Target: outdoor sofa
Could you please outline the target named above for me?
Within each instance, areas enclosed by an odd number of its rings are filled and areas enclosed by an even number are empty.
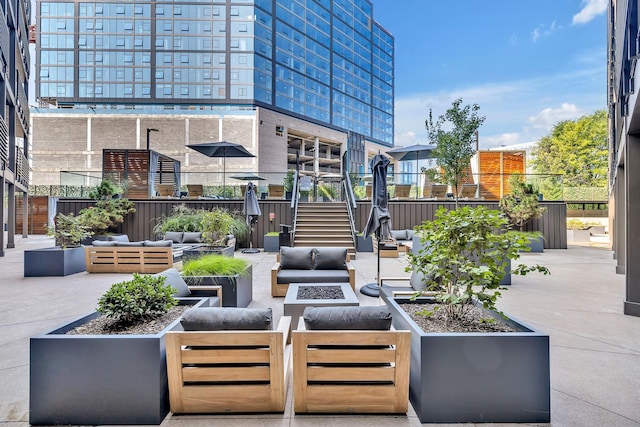
[[[127,235],[111,236],[109,241],[93,241],[91,246],[85,246],[86,271],[90,273],[157,273],[173,267],[173,261],[172,242],[167,240],[157,241],[144,241],[130,242]]]
[[[286,295],[290,283],[349,283],[352,289],[355,290],[355,269],[349,261],[347,248],[335,247],[282,247],[277,257],[277,261],[271,269],[271,293],[273,297]]]

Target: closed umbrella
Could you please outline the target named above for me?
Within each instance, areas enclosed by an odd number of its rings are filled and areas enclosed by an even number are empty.
[[[363,295],[378,297],[380,288],[380,242],[390,238],[391,224],[391,217],[388,208],[388,195],[386,182],[387,168],[390,162],[386,156],[379,154],[371,159],[370,166],[373,174],[372,185],[371,210],[363,232],[363,237],[367,237],[374,232],[379,246],[377,253],[377,272],[376,283],[372,283],[362,286],[360,290]]]
[[[252,240],[253,228],[259,216],[261,216],[261,212],[255,192],[255,185],[250,181],[247,185],[244,199],[243,212],[246,218],[246,222],[250,229],[250,248],[243,250],[242,253],[259,253],[259,250],[252,247]]]
[[[223,195],[225,194],[226,186],[225,178],[226,170],[226,158],[229,157],[239,158],[244,157],[254,157],[256,156],[247,151],[243,145],[225,141],[221,141],[219,142],[213,142],[198,144],[187,145],[187,147],[195,150],[209,157],[216,158],[223,158]]]

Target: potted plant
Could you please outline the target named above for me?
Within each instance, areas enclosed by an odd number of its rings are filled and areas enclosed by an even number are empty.
[[[246,260],[237,258],[229,257],[217,254],[207,254],[197,258],[190,258],[184,261],[181,273],[186,283],[193,286],[202,285],[218,285],[222,286],[222,303],[223,307],[247,307],[252,300],[252,265]]]
[[[86,425],[117,424],[160,424],[169,411],[165,342],[165,332],[175,326],[185,305],[204,305],[208,299],[186,298],[176,301],[173,296],[175,289],[165,283],[165,277],[134,274],[133,279],[114,284],[99,300],[98,311],[44,333],[30,338],[30,424],[63,424]]]
[[[512,192],[500,198],[499,205],[502,212],[507,216],[514,226],[523,231],[526,223],[533,219],[540,217],[547,209],[539,206],[538,191],[535,185],[524,182],[520,177],[515,176],[510,179]],[[531,252],[543,252],[544,244],[544,240],[540,232],[531,232],[529,235],[530,242],[529,247]]]
[[[269,232],[264,235],[264,252],[279,252],[280,248],[279,239],[279,232]]]
[[[505,258],[517,260],[528,239],[522,232],[508,229],[508,221],[499,212],[480,207],[474,208],[464,207],[452,212],[440,207],[434,221],[424,223],[416,228],[425,245],[422,249],[409,255],[411,268],[428,278],[427,291],[437,291],[437,297],[396,297],[390,287],[382,290],[381,296],[393,312],[393,325],[397,330],[408,329],[412,331],[410,390],[410,399],[421,422],[444,423],[475,422],[550,422],[549,336],[497,311],[496,304],[500,294]],[[447,329],[426,332],[402,307],[413,303],[420,304],[418,320],[440,320],[449,327],[465,323],[477,329],[481,325],[491,326],[503,320],[514,332],[451,332]],[[546,267],[518,265],[512,272],[523,275],[533,271],[548,273]],[[479,311],[479,318],[471,317]]]
[[[567,242],[590,242],[591,231],[589,229],[591,225],[587,223],[578,219],[571,219],[567,221]]]
[[[285,199],[287,200],[291,200],[292,196],[294,175],[295,171],[291,169],[289,170],[288,170],[286,175],[283,181],[283,188],[285,192]]]
[[[48,235],[53,236],[57,246],[52,248],[44,248],[24,251],[24,277],[53,276],[64,276],[80,272],[86,271],[86,265],[84,248],[79,245],[80,241],[89,236],[88,228],[82,223],[79,216],[56,214],[54,226],[48,227]]]

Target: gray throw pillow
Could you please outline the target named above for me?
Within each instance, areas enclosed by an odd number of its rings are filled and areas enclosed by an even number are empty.
[[[173,245],[173,241],[171,240],[163,240],[155,241],[145,240],[144,242],[144,246],[147,247],[172,247]]]
[[[390,310],[385,306],[372,306],[352,307],[348,306],[346,307],[306,307],[303,314],[304,321],[307,329],[312,330],[389,330],[392,322],[392,315]]]
[[[174,297],[186,297],[191,295],[191,291],[190,291],[188,286],[176,268],[171,268],[156,274],[158,276],[166,277],[165,284],[169,285],[176,289],[176,292],[174,293]]]
[[[280,247],[280,261],[282,269],[294,269],[309,270],[313,269],[313,260],[312,256],[313,252],[313,248],[307,247],[297,247],[293,248],[289,247]]]
[[[315,269],[320,270],[346,270],[347,268],[346,262],[347,252],[347,248],[333,248],[320,247],[316,248],[315,261]]]
[[[200,232],[184,232],[182,239],[182,243],[201,243],[202,241],[202,233]]]
[[[116,246],[116,242],[114,241],[108,241],[94,240],[92,243],[93,246],[98,247],[112,247]]]
[[[128,235],[124,234],[125,235],[115,235],[109,236],[109,241],[124,242],[129,242],[129,240]]]
[[[136,242],[122,241],[116,241],[116,246],[121,247],[140,247],[144,246],[144,242],[140,241]]]
[[[164,238],[166,240],[171,240],[175,243],[182,243],[183,236],[184,232],[166,232]]]
[[[407,236],[407,240],[413,240],[414,235],[416,234],[415,230],[411,229],[407,229],[406,232]]]
[[[407,240],[407,230],[391,230],[391,237],[396,240]]]
[[[410,285],[414,290],[419,291],[423,291],[427,289],[427,282],[425,277],[423,273],[413,270],[412,271],[410,278]]]
[[[180,323],[185,331],[207,331],[230,330],[268,330],[272,329],[272,312],[271,308],[263,309],[255,309],[231,307],[199,307],[189,309],[181,318]]]

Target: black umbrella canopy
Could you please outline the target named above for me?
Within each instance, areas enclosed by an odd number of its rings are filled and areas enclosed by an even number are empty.
[[[231,176],[231,178],[239,180],[247,181],[260,180],[265,180],[265,178],[253,173],[239,173]]]
[[[394,149],[387,151],[387,154],[400,161],[421,160],[432,158],[436,147],[435,145],[416,144],[410,146],[394,148]]]
[[[199,144],[186,145],[187,147],[195,150],[209,157],[223,158],[223,196],[226,189],[225,175],[226,173],[226,158],[229,157],[239,158],[244,157],[254,157],[256,156],[247,151],[245,147],[240,144],[224,141],[214,142]]]
[[[372,188],[372,207],[363,234],[365,237],[375,232],[377,240],[386,240],[390,238],[391,222],[391,218],[388,209],[388,195],[386,182],[387,170],[390,160],[384,155],[378,154],[371,159],[370,166],[373,173]]]

